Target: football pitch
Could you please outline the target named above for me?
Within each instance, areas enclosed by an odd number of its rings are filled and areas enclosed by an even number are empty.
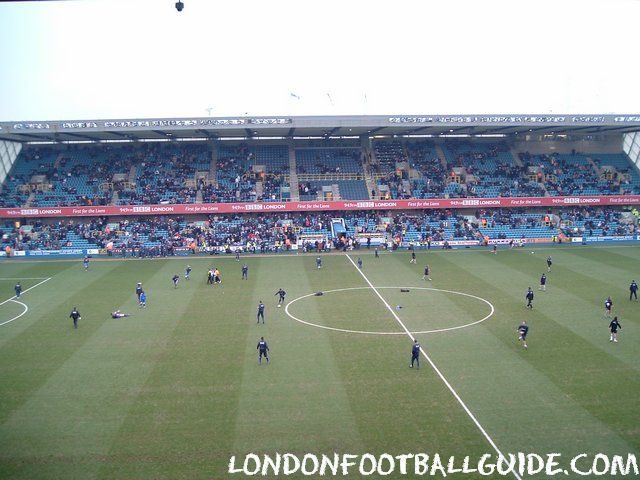
[[[322,256],[322,269],[316,268],[316,255],[217,257],[186,257],[156,260],[93,260],[85,273],[81,261],[3,261],[0,265],[0,478],[39,479],[245,479],[245,473],[228,473],[231,456],[239,469],[247,455],[363,455],[437,454],[445,459],[512,453],[561,454],[561,468],[567,469],[572,456],[587,454],[577,465],[588,471],[595,455],[640,455],[640,302],[629,300],[629,282],[640,279],[640,246],[588,246],[500,250],[496,256],[485,250],[418,251],[415,265],[407,252],[384,253],[377,259],[368,250]],[[617,344],[609,342],[608,320],[604,314],[604,299],[610,294],[622,327]],[[419,369],[409,369],[413,335],[424,350]],[[263,335],[270,348],[270,364],[259,365],[256,344]],[[527,350],[519,343],[516,328],[523,319],[530,325]],[[216,266],[221,271],[222,285],[206,285],[206,269]],[[141,281],[147,294],[147,308],[139,309],[134,286]],[[265,324],[255,324],[258,302],[265,302]],[[446,478],[518,478],[459,473]],[[284,307],[277,308],[276,292],[281,286],[287,293]],[[69,314],[74,305],[82,313],[75,331]],[[416,478],[412,471],[368,478]],[[525,309],[528,286],[534,288],[533,310]],[[25,293],[16,301],[10,300],[19,279]],[[547,292],[537,290],[542,272],[548,275]],[[118,308],[132,317],[112,319],[110,313]],[[422,279],[425,263],[430,265],[432,281]],[[241,264],[249,265],[248,280],[241,280]],[[558,478],[589,478],[569,471]],[[191,281],[184,281],[184,268],[192,265]],[[356,468],[340,478],[361,478]],[[546,256],[553,255],[552,271],[547,273]],[[180,275],[179,288],[174,288],[170,277]],[[287,478],[310,478],[298,471]],[[533,478],[549,478],[542,472]]]

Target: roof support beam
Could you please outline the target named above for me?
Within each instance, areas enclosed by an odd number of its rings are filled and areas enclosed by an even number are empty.
[[[61,134],[71,136],[77,138],[83,139],[85,140],[98,141],[99,139],[95,137],[93,137],[86,135],[68,132],[67,132],[62,133],[61,131]]]

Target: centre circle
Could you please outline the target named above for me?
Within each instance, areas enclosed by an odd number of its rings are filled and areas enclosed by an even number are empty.
[[[488,305],[490,309],[489,314],[479,320],[462,325],[444,328],[416,331],[411,331],[410,334],[422,334],[439,333],[457,330],[473,326],[482,323],[491,317],[494,313],[495,309],[491,302],[481,297],[463,292],[427,287],[375,287],[376,290],[394,289],[423,290],[440,292],[472,298],[480,301]],[[290,301],[285,307],[285,313],[292,319],[302,324],[309,326],[338,332],[369,335],[406,335],[406,331],[387,332],[358,330],[346,329],[322,325],[303,320],[293,315],[289,310],[290,306],[299,301],[308,298],[319,295],[316,293],[311,293],[296,298]],[[336,289],[321,291],[322,295],[333,293],[356,290],[374,290],[370,287],[364,286],[362,287],[353,287]],[[390,309],[391,307],[387,304]]]

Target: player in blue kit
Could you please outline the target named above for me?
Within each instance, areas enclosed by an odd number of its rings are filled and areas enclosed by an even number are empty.
[[[261,338],[257,345],[257,349],[259,353],[259,364],[263,363],[262,362],[262,357],[264,356],[268,365],[270,361],[268,356],[269,348],[267,344],[267,343],[264,339],[264,337],[261,337]]]
[[[89,257],[87,256],[86,255],[83,259],[83,266],[85,271],[88,271],[89,265]]]
[[[424,274],[422,278],[423,280],[427,280],[431,281],[430,274],[430,269],[429,265],[425,265],[424,272]]]
[[[615,316],[609,325],[610,333],[610,342],[618,343],[617,336],[617,331],[622,328],[618,320],[618,316]]]
[[[528,333],[529,328],[525,321],[524,321],[518,326],[517,331],[519,335],[518,339],[522,342],[524,348],[527,349],[528,347],[526,341],[526,337]]]
[[[78,311],[76,307],[73,307],[73,309],[69,316],[73,321],[74,330],[78,328],[78,322],[81,318],[80,312]]]
[[[532,302],[534,298],[534,294],[532,289],[533,288],[529,287],[525,297],[527,299],[527,303],[526,307],[530,309],[534,308],[533,307]]]
[[[280,308],[284,302],[286,294],[286,292],[281,288],[274,294],[279,296],[277,307]]]
[[[414,343],[412,347],[411,356],[411,362],[409,366],[410,368],[414,368],[414,362],[419,370],[420,366],[420,362],[419,359],[421,348],[420,344],[419,344],[417,339],[414,339]]]
[[[610,296],[609,295],[605,301],[605,316],[607,317],[611,317],[611,313],[613,304],[612,300]]]
[[[262,320],[263,325],[265,320],[264,317],[264,312],[265,306],[262,301],[260,301],[257,308],[257,324],[261,323],[260,322],[260,319],[263,319]]]
[[[143,291],[142,290],[139,296],[139,307],[142,308],[146,308],[146,293]]]

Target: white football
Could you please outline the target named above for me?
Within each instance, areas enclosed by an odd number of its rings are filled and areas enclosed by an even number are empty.
[[[531,254],[534,254],[534,251],[531,251]]]
[[[281,308],[281,305],[279,304],[276,306],[279,308]]]

